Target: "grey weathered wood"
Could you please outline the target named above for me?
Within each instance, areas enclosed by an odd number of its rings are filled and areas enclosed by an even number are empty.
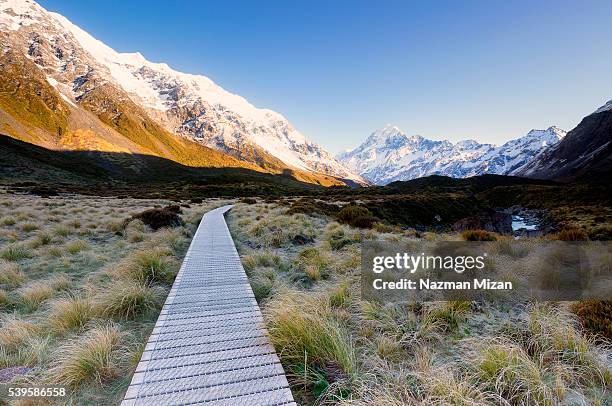
[[[224,213],[232,207],[226,206],[207,212],[202,219],[143,353],[121,406],[161,405],[254,406],[295,405],[284,371],[276,354],[267,337],[260,310],[255,299],[224,218]]]

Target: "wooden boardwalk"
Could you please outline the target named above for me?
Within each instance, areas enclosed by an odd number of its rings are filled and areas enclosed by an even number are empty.
[[[152,405],[196,405],[219,406],[295,405],[285,374],[273,347],[269,343],[261,315],[223,215],[232,206],[225,206],[205,213],[196,232],[171,290],[147,344],[121,406]]]

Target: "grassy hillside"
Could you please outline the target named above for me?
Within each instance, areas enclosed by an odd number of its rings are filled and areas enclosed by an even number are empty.
[[[0,53],[0,108],[23,124],[43,129],[53,136],[59,136],[66,131],[69,112],[68,107],[55,90],[48,82],[43,74],[34,63],[23,56],[11,51]]]

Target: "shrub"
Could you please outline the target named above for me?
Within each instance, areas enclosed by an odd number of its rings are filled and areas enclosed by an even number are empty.
[[[142,316],[147,316],[153,314],[160,309],[163,303],[165,295],[165,291],[159,287],[153,287],[146,285],[139,281],[131,280],[121,280],[109,286],[96,297],[96,308],[98,313],[106,317],[111,317],[120,319],[129,320]]]
[[[600,225],[602,226],[595,227],[589,231],[589,239],[593,241],[612,241],[612,226],[608,225]]]
[[[576,314],[582,326],[589,332],[593,334],[603,336],[612,342],[612,301],[607,300],[588,300],[575,303],[572,307],[572,311]]]
[[[586,232],[582,229],[574,228],[569,229],[564,229],[558,232],[557,234],[553,235],[553,239],[563,241],[584,241],[588,240],[588,236]]]
[[[119,372],[119,363],[125,350],[121,346],[122,334],[117,327],[110,325],[92,329],[82,336],[74,338],[63,345],[55,352],[53,357],[55,361],[49,371],[50,381],[55,384],[64,385],[74,389],[84,383],[93,381],[101,384],[117,376]]]
[[[493,233],[483,230],[467,230],[461,233],[462,238],[466,241],[497,241],[497,236]]]
[[[286,212],[286,214],[291,215],[300,213],[310,215],[316,214],[325,215],[331,216],[336,214],[339,209],[336,205],[312,199],[299,199],[291,204],[289,208]]]
[[[257,203],[257,200],[253,198],[248,197],[244,197],[240,199],[239,202],[245,204],[252,205]]]
[[[372,214],[366,207],[354,205],[348,205],[339,211],[336,216],[340,223],[348,224],[354,227],[363,228],[372,228],[372,227],[376,221]]]
[[[165,227],[175,227],[184,225],[183,221],[179,215],[180,211],[180,206],[168,206],[163,208],[153,208],[134,215],[126,221],[126,225],[133,220],[139,220],[154,230]]]

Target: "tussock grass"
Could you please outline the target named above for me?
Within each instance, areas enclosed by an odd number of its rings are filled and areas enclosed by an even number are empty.
[[[141,250],[134,253],[118,266],[115,273],[122,277],[132,279],[138,281],[142,284],[146,284],[151,285],[156,283],[171,284],[176,274],[176,263],[170,258],[171,253],[168,249],[160,248],[152,248],[154,249]]]
[[[426,307],[425,319],[434,323],[437,323],[447,330],[452,331],[457,330],[461,322],[465,320],[470,309],[470,305],[469,302],[463,301],[449,301],[447,302],[435,302]]]
[[[467,230],[461,233],[462,238],[466,241],[497,241],[498,238],[496,234],[494,233],[483,230]]]
[[[76,239],[76,240],[69,241],[65,246],[67,252],[73,255],[85,250],[88,249],[89,245],[86,241],[80,239]]]
[[[37,336],[40,332],[40,327],[36,324],[14,315],[3,315],[0,319],[0,347],[7,351],[13,351],[18,350],[20,345],[30,339]]]
[[[266,309],[267,324],[271,342],[277,350],[284,365],[291,371],[298,371],[305,368],[323,368],[337,366],[348,378],[357,372],[357,365],[354,344],[346,327],[335,317],[327,298],[319,297],[297,292],[291,292],[282,295],[270,301]]]
[[[51,309],[47,321],[52,331],[58,334],[64,334],[76,330],[82,330],[85,326],[94,316],[94,309],[91,300],[84,297],[68,296],[54,301],[51,305]]]
[[[17,221],[16,220],[14,217],[10,216],[5,216],[7,217],[3,217],[1,221],[0,219],[0,224],[4,226],[11,226],[15,225]]]
[[[271,252],[267,251],[263,251],[243,256],[241,261],[245,270],[249,274],[253,270],[258,267],[280,267],[282,263],[282,260],[280,256]]]
[[[36,234],[36,235],[30,242],[30,247],[34,249],[51,244],[53,240],[53,236],[48,232],[44,230]]]
[[[39,308],[41,304],[52,297],[56,291],[65,290],[69,289],[72,285],[72,281],[66,275],[57,275],[44,280],[32,282],[20,289],[19,294],[19,301],[26,311],[31,312]]]
[[[10,244],[0,251],[0,258],[9,261],[19,261],[25,259],[31,258],[33,254],[30,249],[23,244]]]
[[[120,369],[120,364],[126,352],[122,342],[123,335],[117,326],[109,325],[91,329],[83,335],[68,341],[55,351],[53,355],[54,362],[48,372],[50,383],[67,386],[73,389],[85,383],[92,382],[100,385],[118,376]]]
[[[604,385],[612,383],[612,369],[603,363],[601,357],[594,352],[595,345],[591,340],[580,333],[577,321],[564,310],[546,305],[533,305],[529,313],[528,331],[529,335],[527,346],[529,350],[545,359],[560,363],[568,367],[572,372],[572,379],[583,384],[598,382]]]
[[[8,294],[5,290],[1,289],[0,290],[0,309],[2,309],[2,307],[8,306],[10,302],[10,300]]]
[[[476,363],[479,372],[478,376],[484,382],[489,385],[489,389],[499,394],[503,398],[508,400],[513,404],[555,405],[557,401],[553,390],[547,378],[547,372],[541,362],[537,362],[530,357],[525,350],[509,342],[495,342],[482,348]]]
[[[18,264],[12,263],[7,262],[3,260],[0,260],[0,284],[6,285],[10,288],[13,289],[20,286],[24,283],[26,279],[20,268]]]
[[[147,317],[156,313],[162,306],[167,292],[163,288],[156,286],[149,286],[142,281],[129,279],[121,279],[109,286],[95,297],[95,301],[94,305],[97,313],[104,317],[112,318],[122,320],[132,320],[141,317]]]
[[[24,232],[28,233],[39,229],[39,225],[35,223],[31,222],[25,222],[27,223],[23,223],[20,225],[20,229]]]
[[[71,229],[64,225],[59,225],[53,229],[53,233],[58,236],[61,237],[66,237],[70,235],[71,233]]]

